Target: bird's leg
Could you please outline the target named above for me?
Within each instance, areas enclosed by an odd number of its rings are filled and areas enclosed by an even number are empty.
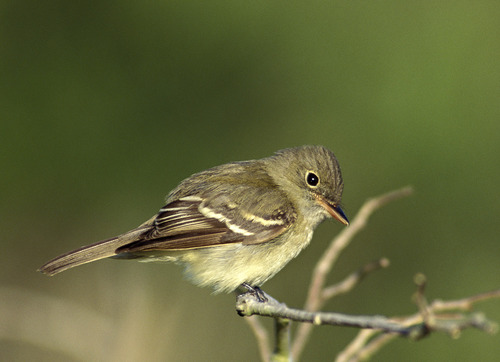
[[[259,302],[264,303],[268,301],[268,300],[261,288],[257,286],[252,286],[245,282],[241,284],[242,288],[246,289],[248,293],[249,293],[258,299]]]

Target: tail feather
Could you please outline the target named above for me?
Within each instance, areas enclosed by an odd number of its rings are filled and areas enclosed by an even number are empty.
[[[120,236],[97,242],[93,244],[85,246],[61,255],[53,259],[42,266],[37,270],[47,275],[51,276],[68,269],[77,266],[104,258],[111,257],[117,255],[116,250],[120,247],[130,243],[136,241],[139,237],[148,228],[140,227]]]

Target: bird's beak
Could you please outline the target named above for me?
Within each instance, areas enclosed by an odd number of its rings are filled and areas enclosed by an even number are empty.
[[[322,197],[317,195],[315,195],[317,201],[331,216],[345,225],[349,225],[349,221],[347,217],[339,206],[335,204],[332,204],[326,200]]]

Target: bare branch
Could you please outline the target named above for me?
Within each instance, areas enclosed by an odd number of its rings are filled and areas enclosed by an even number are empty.
[[[351,274],[342,281],[334,285],[324,288],[321,296],[323,300],[327,300],[342,294],[348,293],[350,291],[370,273],[379,269],[388,267],[390,263],[388,259],[383,258],[373,262],[369,263],[364,266]]]
[[[377,331],[365,329],[361,329],[357,335],[351,342],[336,358],[336,362],[348,362],[355,361],[351,358],[359,353],[363,348],[369,341]],[[385,336],[391,336],[386,334]]]
[[[378,197],[367,200],[352,221],[349,227],[346,228],[333,239],[314,269],[304,309],[313,312],[320,310],[327,298],[323,290],[326,278],[330,272],[341,253],[350,243],[354,236],[365,227],[370,216],[378,209],[392,201],[411,195],[413,191],[412,187],[408,186],[382,195]],[[312,325],[308,324],[302,324],[297,329],[296,336],[292,344],[292,355],[297,361],[312,331]]]
[[[413,298],[420,312],[413,315],[395,318],[389,318],[382,316],[355,316],[336,313],[318,312],[327,300],[340,294],[349,292],[369,273],[388,266],[390,262],[384,258],[366,265],[335,285],[325,287],[325,280],[341,253],[350,243],[355,235],[364,228],[371,214],[379,208],[391,201],[410,195],[412,191],[411,187],[406,187],[369,200],[364,204],[349,227],[345,229],[334,239],[317,264],[314,270],[304,310],[290,308],[264,293],[268,300],[265,302],[250,293],[237,296],[237,311],[242,316],[260,315],[275,318],[276,341],[274,354],[272,356],[268,344],[267,333],[259,322],[253,318],[250,324],[259,342],[262,360],[285,361],[290,359],[289,347],[290,321],[304,322],[297,328],[297,335],[292,345],[292,355],[294,360],[298,360],[312,329],[312,325],[330,325],[362,328],[357,337],[336,357],[339,362],[353,362],[368,358],[377,352],[386,344],[398,336],[416,340],[423,338],[432,332],[444,332],[454,338],[458,337],[463,329],[474,328],[490,333],[496,332],[497,328],[496,324],[488,320],[480,313],[467,313],[476,302],[500,297],[500,290],[490,292],[452,301],[436,300],[429,304],[425,296],[426,279],[423,274],[417,274],[415,281],[418,288]]]
[[[346,326],[362,328],[379,329],[389,332],[398,333],[405,335],[412,332],[415,326],[406,327],[389,319],[382,316],[355,316],[337,313],[311,312],[298,309],[289,308],[284,304],[277,301],[267,294],[268,302],[261,302],[253,293],[246,293],[238,296],[236,305],[238,313],[242,316],[258,315],[276,318],[282,318],[300,322],[306,322],[318,325],[327,325]]]
[[[251,317],[245,318],[245,320],[254,334],[258,345],[259,351],[262,361],[269,361],[271,356],[269,342],[269,335],[267,331],[263,326],[259,320],[257,316],[249,316]]]
[[[458,310],[467,311],[472,309],[473,304],[482,301],[490,299],[500,298],[500,289],[496,290],[479,294],[466,298],[461,299],[453,301],[434,300],[430,308],[436,312],[446,310]]]
[[[311,286],[308,293],[308,297],[304,309],[313,311],[318,310],[318,306],[321,302],[321,291],[325,283],[325,279],[328,274],[343,250],[348,246],[355,235],[365,227],[370,216],[378,209],[392,201],[411,195],[413,191],[412,187],[408,186],[401,189],[387,193],[375,198],[369,199],[361,208],[349,226],[339,233],[339,235],[332,240],[329,247],[318,262],[314,270],[311,282]]]
[[[338,355],[335,361],[338,362],[355,362],[368,360],[372,356],[380,350],[383,346],[387,344],[394,339],[398,335],[390,334],[381,334],[377,331],[371,330],[363,330],[357,335],[361,337],[359,341],[357,337],[353,340],[353,342],[357,341],[355,344],[351,343],[354,347],[353,349],[349,351],[353,354],[343,353]],[[376,335],[376,337],[371,340],[370,343],[362,344],[363,340],[367,340],[373,336]]]
[[[279,318],[274,319],[275,334],[276,338],[275,343],[275,347],[271,362],[286,362],[290,361],[290,328],[291,322],[289,319]]]
[[[467,328],[475,328],[491,334],[497,332],[497,325],[487,319],[480,313],[475,313],[468,315],[461,313],[449,314],[449,312],[455,311],[468,312],[475,303],[490,299],[500,298],[500,289],[494,291],[483,293],[457,300],[448,301],[436,300],[426,307],[425,318],[421,312],[407,317],[394,318],[393,320],[404,325],[415,325],[423,322],[426,318],[432,322],[432,325],[426,325],[427,332],[445,332],[453,338],[458,338],[461,331]],[[398,336],[397,334],[383,334],[377,330],[361,330],[354,339],[337,357],[337,362],[353,362],[367,359],[378,351],[386,344]],[[416,277],[417,282],[424,282],[423,285],[418,285],[417,294],[423,293],[425,282],[425,277],[421,276]],[[420,338],[424,336],[422,333],[420,336],[410,334],[408,338]],[[428,318],[430,314],[433,318]]]
[[[267,302],[263,302],[251,293],[246,293],[237,297],[237,311],[242,316],[258,315],[275,318],[278,322],[277,327],[278,335],[276,352],[274,356],[276,361],[286,360],[289,356],[284,351],[285,346],[288,346],[289,320],[308,323],[316,325],[329,325],[353,327],[373,330],[368,332],[360,332],[358,336],[339,356],[339,361],[357,361],[372,355],[395,337],[400,336],[415,340],[419,340],[432,332],[444,332],[454,338],[458,338],[461,331],[467,328],[474,328],[493,334],[497,329],[496,324],[488,320],[480,313],[467,314],[459,313],[435,313],[456,310],[458,305],[468,308],[474,303],[482,300],[500,297],[500,290],[492,292],[485,293],[456,301],[443,302],[427,304],[425,301],[420,307],[420,312],[408,317],[390,318],[382,316],[356,316],[337,313],[313,312],[290,308],[266,294]],[[426,277],[419,276],[415,278],[420,281],[417,292],[422,299]]]

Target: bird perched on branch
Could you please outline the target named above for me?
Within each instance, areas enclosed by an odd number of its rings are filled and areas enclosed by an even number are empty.
[[[142,261],[171,261],[184,265],[188,277],[197,285],[213,287],[215,293],[232,291],[242,286],[250,290],[261,285],[279,271],[305,247],[309,244],[316,226],[330,216],[347,225],[348,220],[340,206],[343,184],[340,168],[336,158],[330,150],[321,146],[303,146],[281,150],[268,158],[224,164],[193,175],[183,181],[167,196],[166,204],[155,216],[136,228],[118,236],[73,250],[50,261],[38,269],[44,274],[53,275],[70,268],[104,258],[136,259]]]

